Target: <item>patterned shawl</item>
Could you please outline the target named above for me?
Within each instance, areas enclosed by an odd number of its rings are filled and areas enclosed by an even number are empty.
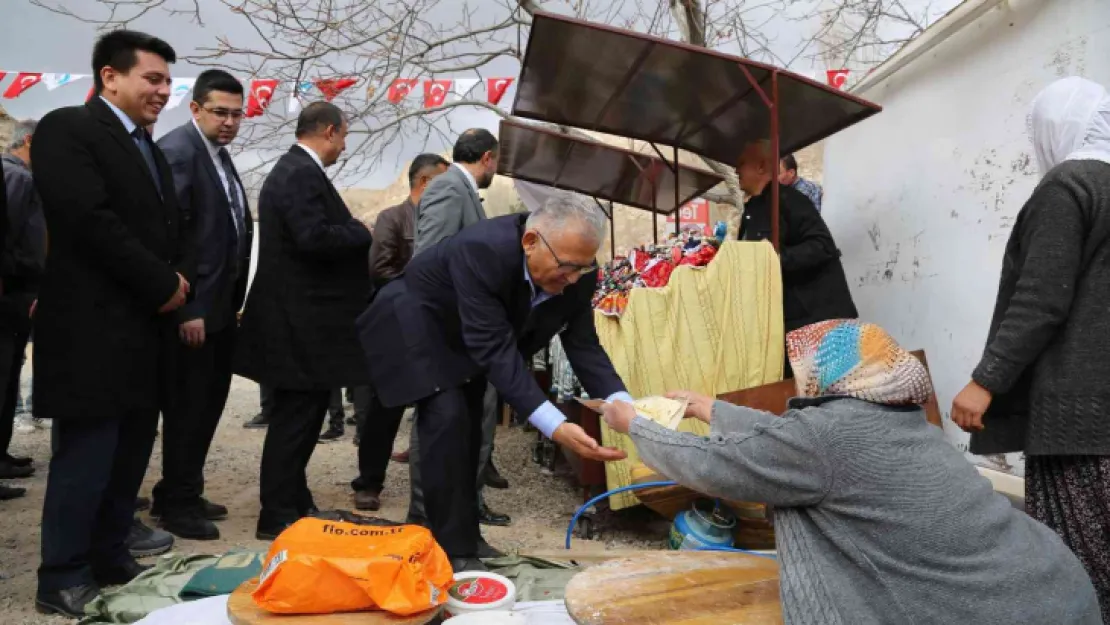
[[[786,338],[788,354],[795,376],[798,394],[803,397],[844,396],[887,405],[923,404],[932,392],[928,372],[918,359],[898,345],[889,334],[876,325],[853,320],[830,320],[809,325],[789,333]]]

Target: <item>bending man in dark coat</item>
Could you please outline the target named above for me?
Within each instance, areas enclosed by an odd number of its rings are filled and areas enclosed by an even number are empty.
[[[371,237],[368,227],[353,217],[327,176],[324,168],[335,163],[345,146],[348,125],[339,107],[320,101],[304,107],[295,130],[298,143],[279,159],[264,183],[259,200],[260,250],[257,271],[243,314],[235,357],[235,373],[273,388],[273,412],[264,443],[260,481],[261,510],[256,537],[268,541],[298,519],[317,511],[307,484],[306,470],[327,412],[331,388],[366,384],[366,364],[357,343],[354,323],[370,292],[367,258]]]
[[[476,223],[413,258],[402,278],[385,285],[359,320],[360,338],[368,359],[373,387],[386,407],[416,403],[427,516],[433,535],[451,558],[454,570],[481,569],[476,475],[481,439],[483,400],[487,378],[508,403],[547,436],[582,456],[605,461],[624,458],[624,452],[602,447],[578,426],[567,422],[526,368],[524,358],[534,354],[559,332],[573,367],[592,398],[629,398],[595,332],[591,302],[598,278],[594,258],[604,235],[604,218],[590,205],[577,200],[556,199],[530,215],[510,215]]]
[[[83,105],[53,110],[39,122],[32,145],[33,176],[42,201],[49,237],[49,252],[35,315],[33,399],[36,416],[53,419],[54,452],[51,459],[42,519],[42,562],[38,572],[37,609],[81,618],[85,605],[99,594],[99,586],[125,584],[146,568],[136,563],[125,544],[133,519],[137,493],[145,475],[172,369],[177,333],[174,311],[184,305],[189,289],[191,216],[178,204],[169,165],[145,128],[154,123],[169,97],[171,80],[168,63],[175,61],[175,51],[162,40],[134,31],[118,30],[103,36],[93,48],[93,64],[96,95]]]

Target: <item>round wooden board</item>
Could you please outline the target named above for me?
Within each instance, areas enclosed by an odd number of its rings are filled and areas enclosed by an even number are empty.
[[[362,612],[319,615],[284,615],[270,613],[257,606],[253,600],[252,593],[257,587],[257,580],[249,580],[236,589],[229,597],[227,610],[229,619],[234,625],[426,625],[438,616],[440,609],[431,610],[427,612],[407,617],[401,617],[382,612]]]
[[[566,605],[571,616],[578,625],[782,625],[777,560],[744,554],[720,552],[662,551],[631,558],[610,561],[590,568],[574,577],[566,588]]]

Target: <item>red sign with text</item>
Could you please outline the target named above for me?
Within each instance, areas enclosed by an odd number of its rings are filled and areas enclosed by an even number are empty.
[[[680,226],[682,230],[696,229],[702,232],[708,232],[710,228],[710,218],[709,201],[699,198],[689,202],[676,211],[680,219]],[[667,223],[674,224],[675,220],[675,213],[667,216]]]

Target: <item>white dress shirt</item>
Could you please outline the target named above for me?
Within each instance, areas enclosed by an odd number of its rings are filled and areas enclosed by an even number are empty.
[[[311,148],[302,143],[297,143],[296,145],[306,152],[316,163],[320,167],[322,171],[327,171],[319,155]]]
[[[476,180],[472,174],[464,167],[457,163],[452,163],[452,166],[458,168],[462,172],[464,176],[467,180],[476,194],[480,191]]]
[[[230,206],[232,189],[237,194],[240,207],[246,207],[245,196],[239,184],[233,179],[229,180],[223,164],[219,156],[219,151],[221,147],[208,139],[197,124],[193,119],[193,124],[205,145],[228,198]],[[238,229],[239,219],[234,220]],[[245,219],[245,213],[242,217]]]

